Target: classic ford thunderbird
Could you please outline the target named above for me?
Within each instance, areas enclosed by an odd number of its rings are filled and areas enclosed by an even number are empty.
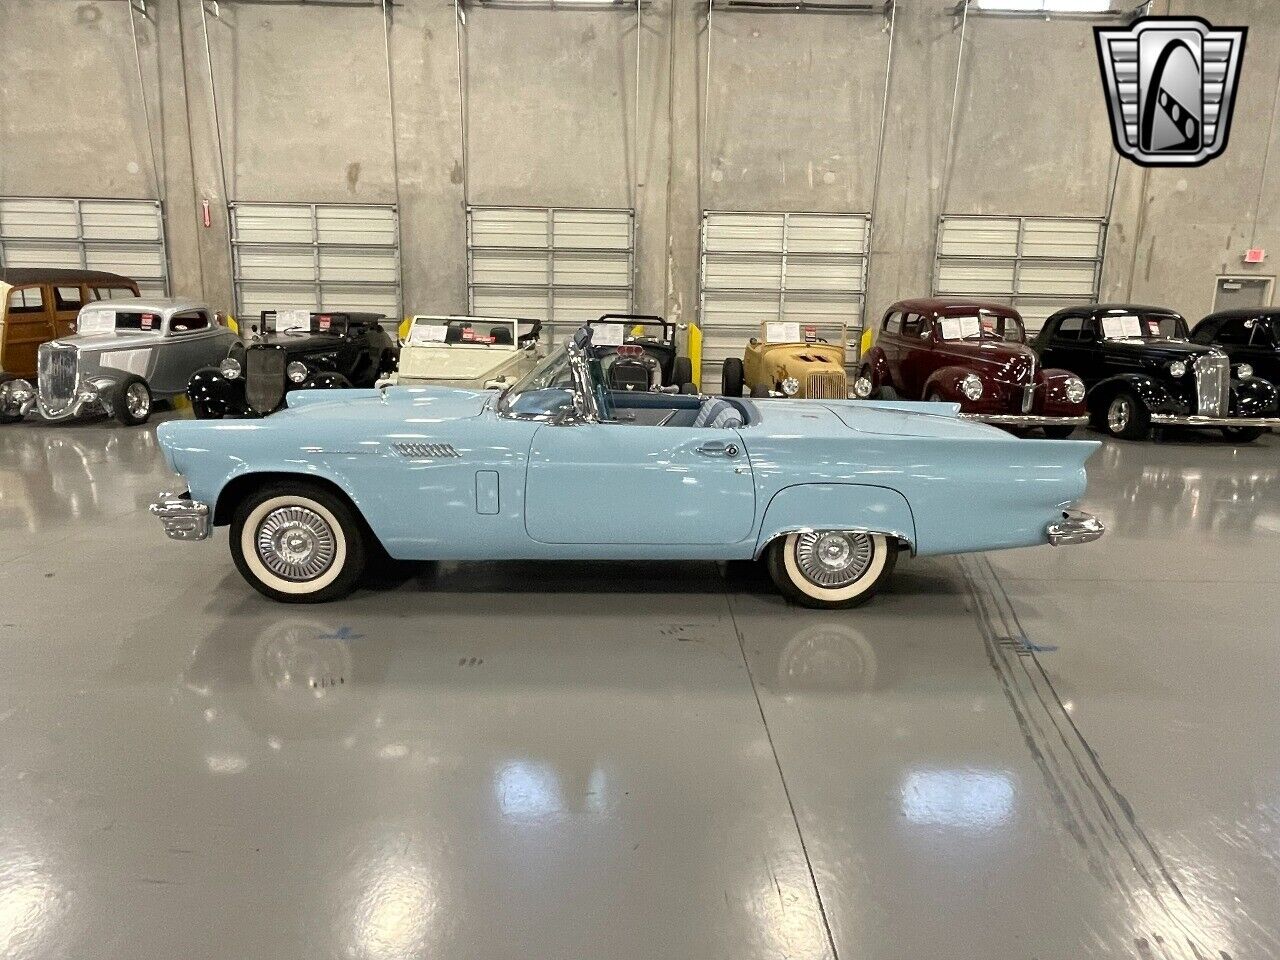
[[[1019,439],[990,426],[959,420],[956,405],[833,400],[768,402],[608,389],[585,327],[503,393],[436,387],[292,392],[285,411],[255,422],[170,421],[156,431],[169,464],[189,485],[189,491],[162,495],[151,508],[173,540],[203,540],[218,526],[228,526],[232,560],[249,583],[266,596],[286,602],[316,602],[343,596],[357,584],[367,557],[384,553],[398,559],[764,559],[780,591],[804,606],[845,607],[865,601],[889,578],[899,551],[927,555],[1095,540],[1104,531],[1098,519],[1070,509],[1086,488],[1085,462],[1100,444]]]

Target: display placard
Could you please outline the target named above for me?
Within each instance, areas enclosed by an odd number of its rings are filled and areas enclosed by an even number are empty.
[[[311,324],[311,311],[306,309],[277,310],[274,319],[267,328],[274,332],[283,332],[299,329],[309,331]]]
[[[625,325],[620,324],[601,324],[592,326],[592,344],[596,346],[620,346],[624,343],[626,331]]]
[[[943,317],[941,321],[941,332],[944,340],[960,340],[978,336],[982,328],[982,324],[978,317]]]
[[[1142,336],[1139,318],[1133,315],[1124,315],[1122,316],[1110,316],[1102,318],[1103,335],[1105,339],[1139,338]]]
[[[444,324],[437,324],[421,322],[417,322],[411,327],[409,339],[411,343],[442,343],[446,341],[448,326]]]
[[[796,343],[801,342],[800,322],[771,321],[766,323],[766,343]]]

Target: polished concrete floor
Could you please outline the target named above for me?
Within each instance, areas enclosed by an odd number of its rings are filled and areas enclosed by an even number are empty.
[[[335,605],[293,609],[260,599],[233,572],[223,537],[202,546],[166,542],[144,506],[168,478],[150,430],[103,424],[0,427],[0,958],[472,958],[483,960],[796,958],[974,960],[1239,960],[1280,956],[1280,436],[1240,449],[1212,439],[1108,445],[1094,458],[1088,506],[1110,522],[1110,534],[1094,546],[900,562],[894,588],[863,609],[831,615],[786,606],[752,567],[701,565],[482,564],[409,568]]]

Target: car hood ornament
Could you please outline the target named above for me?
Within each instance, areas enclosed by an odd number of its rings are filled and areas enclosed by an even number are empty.
[[[1247,31],[1246,27],[1216,28],[1198,17],[1148,17],[1137,20],[1127,29],[1095,28],[1095,37],[1116,150],[1142,166],[1198,166],[1221,154],[1226,147]]]

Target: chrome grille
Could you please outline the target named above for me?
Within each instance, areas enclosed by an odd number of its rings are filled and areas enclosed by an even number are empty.
[[[815,399],[848,399],[848,387],[847,376],[842,373],[816,373],[808,375],[805,397]]]
[[[1022,413],[1030,413],[1034,406],[1035,388],[1035,384],[1028,384],[1023,388],[1022,399]]]
[[[38,389],[41,400],[51,409],[60,410],[70,405],[75,398],[77,385],[77,347],[64,345],[55,342],[43,345],[38,350]]]
[[[284,350],[275,348],[251,347],[245,351],[244,369],[246,403],[253,412],[266,415],[277,409],[283,400],[286,388],[285,370],[287,360]]]
[[[397,442],[392,447],[402,456],[412,459],[439,458],[456,458],[461,456],[451,444],[441,443],[411,442]]]
[[[1197,411],[1198,416],[1219,417],[1227,416],[1230,382],[1230,369],[1229,358],[1224,354],[1214,352],[1200,357],[1194,363],[1197,397]]]

